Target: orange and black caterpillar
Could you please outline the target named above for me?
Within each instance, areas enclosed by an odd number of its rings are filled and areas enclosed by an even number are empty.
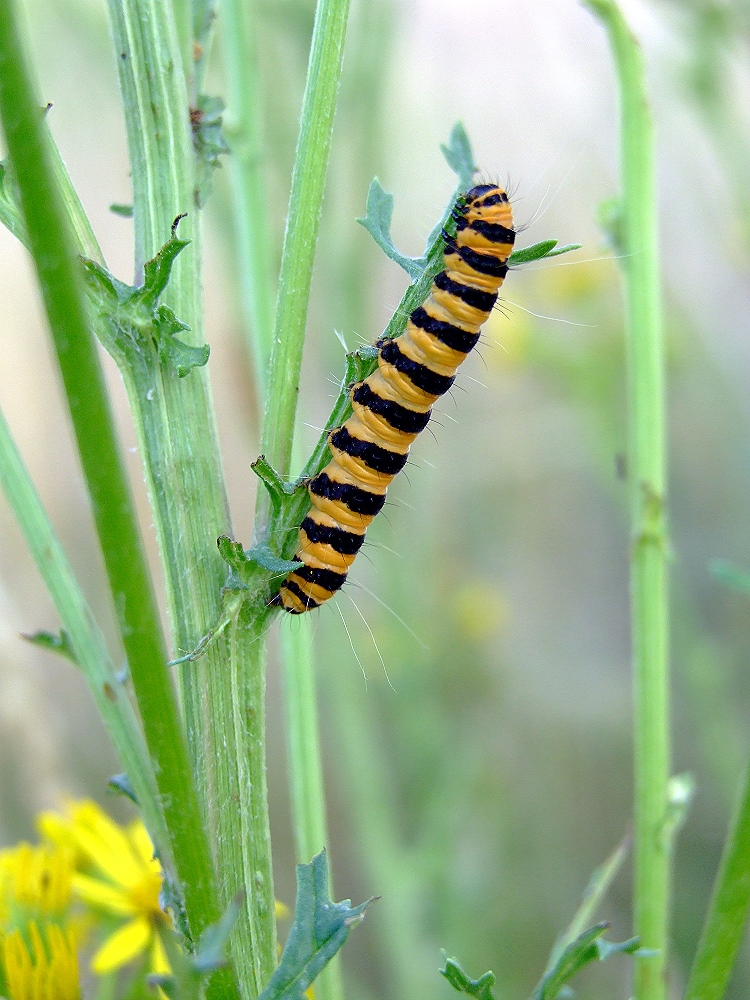
[[[435,277],[428,299],[410,315],[405,332],[398,337],[378,340],[378,370],[350,388],[353,415],[330,433],[328,444],[333,457],[327,467],[307,483],[312,507],[300,526],[298,548],[294,558],[304,565],[288,574],[271,603],[297,615],[322,605],[345,583],[347,572],[363,542],[367,527],[384,505],[387,487],[406,463],[411,443],[428,424],[433,403],[452,386],[458,368],[479,340],[479,330],[491,312],[508,269],[508,261],[515,239],[511,207],[505,190],[493,185],[477,185],[459,199],[452,213],[456,223],[455,238],[445,234],[444,269]]]

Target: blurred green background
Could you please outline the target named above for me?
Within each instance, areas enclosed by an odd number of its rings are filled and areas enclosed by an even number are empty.
[[[593,872],[628,831],[631,811],[631,737],[622,315],[617,267],[597,222],[601,203],[617,193],[617,105],[607,45],[601,27],[575,0],[354,0],[311,307],[300,416],[301,454],[312,448],[344,369],[338,329],[351,347],[376,339],[407,282],[357,224],[373,174],[396,196],[394,231],[400,249],[419,253],[455,182],[438,151],[458,118],[465,123],[486,178],[510,184],[522,246],[547,238],[584,244],[579,253],[511,273],[481,350],[470,359],[392,492],[342,595],[314,616],[336,896],[382,896],[344,951],[347,992],[352,999],[449,997],[451,988],[436,974],[443,946],[475,977],[492,967],[501,997],[527,996]],[[719,557],[750,567],[749,325],[750,155],[747,4],[695,2],[623,3],[646,49],[658,135],[669,389],[675,772],[692,772],[698,792],[676,850],[673,981],[677,996],[698,935],[735,788],[748,754],[750,603],[718,581],[708,566]],[[103,787],[117,767],[83,684],[72,666],[23,643],[18,633],[56,627],[55,615],[4,502],[0,505],[0,843],[32,835],[34,812],[69,795],[93,795],[118,813]],[[130,201],[124,133],[103,6],[90,0],[28,0],[26,14],[51,125],[114,273],[132,280],[132,223],[109,213],[109,204]],[[113,635],[100,562],[28,261],[9,235],[0,230],[1,402],[100,622]],[[237,537],[249,543],[256,483],[248,466],[258,452],[257,404],[243,343],[227,171],[219,171],[206,216],[206,302],[211,374]],[[312,0],[259,1],[269,209],[279,252],[313,10]],[[270,781],[278,897],[291,902],[294,884],[276,627],[272,632],[269,689]],[[582,998],[629,996],[629,959],[617,957],[576,981]],[[146,538],[155,557],[155,543],[122,387],[107,360]],[[630,935],[629,871],[624,870],[601,910],[616,940]],[[745,949],[729,996],[749,995],[750,959]],[[218,43],[212,91],[223,91]]]

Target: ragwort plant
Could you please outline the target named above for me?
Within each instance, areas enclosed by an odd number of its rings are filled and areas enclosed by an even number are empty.
[[[228,2],[222,13],[229,85],[241,108],[233,130],[234,178],[257,381],[264,395],[263,455],[253,466],[262,481],[253,544],[248,550],[232,536],[206,369],[208,350],[202,337],[201,216],[217,157],[227,149],[221,131],[221,102],[202,92],[216,11],[209,3],[171,4],[166,0],[109,0],[109,10],[132,166],[136,280],[130,286],[111,275],[52,141],[27,69],[10,0],[0,0],[0,113],[8,149],[0,193],[1,220],[28,248],[35,262],[90,497],[128,667],[127,679],[116,668],[4,424],[0,421],[0,480],[59,612],[63,630],[32,639],[71,658],[84,673],[125,771],[114,783],[137,803],[159,858],[164,881],[160,906],[168,908],[182,947],[170,931],[163,934],[165,958],[153,971],[167,996],[212,998],[301,997],[314,981],[322,1000],[342,996],[334,957],[368,904],[331,903],[326,857],[315,852],[327,841],[308,632],[302,629],[288,643],[288,688],[293,808],[300,864],[295,922],[278,962],[265,771],[265,633],[275,612],[268,604],[274,585],[292,567],[296,532],[309,499],[303,482],[289,483],[295,414],[309,293],[348,15],[348,0],[318,0],[274,313],[264,196],[258,165],[262,144],[258,105],[249,100],[256,77],[250,8]],[[667,625],[663,410],[652,137],[639,50],[614,2],[588,0],[609,31],[621,86],[623,193],[610,228],[624,256],[630,332],[633,629],[636,705],[635,930],[641,938],[614,945],[603,942],[604,924],[587,925],[622,858],[621,849],[599,873],[592,894],[558,943],[533,997],[552,1000],[581,966],[615,952],[636,952],[636,994],[640,1000],[665,997],[670,851],[680,807],[669,786],[666,648]],[[174,660],[168,660],[92,331],[119,365],[133,413],[163,566]],[[689,998],[720,996],[734,957],[748,895],[731,891],[748,878],[742,843],[746,808],[740,812],[688,992]],[[442,228],[450,230],[453,197],[420,259],[403,258],[389,239],[391,198],[374,182],[364,223],[384,251],[414,280],[384,335],[396,336],[442,266]],[[30,943],[6,934],[6,992],[15,1000],[13,979],[33,952],[54,998],[74,997],[79,987],[70,937],[36,935]],[[349,412],[348,385],[373,371],[377,352],[368,347],[349,356],[342,388],[326,426],[338,426]],[[470,186],[475,167],[467,138],[457,126],[444,153],[458,177],[456,197]],[[442,972],[457,990],[490,999],[493,974],[472,980],[449,958]],[[515,264],[563,252],[550,241],[513,255]],[[303,479],[322,469],[328,453],[325,432],[304,469]]]

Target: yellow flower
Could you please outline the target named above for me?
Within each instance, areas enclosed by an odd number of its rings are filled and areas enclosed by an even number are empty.
[[[65,932],[56,924],[49,924],[46,928],[46,948],[36,922],[31,921],[28,926],[29,946],[18,929],[13,930],[2,940],[2,956],[4,965],[8,1000],[80,1000],[79,975],[75,940],[71,931]]]
[[[0,926],[6,927],[10,924],[25,927],[28,921],[33,919],[43,922],[63,916],[67,911],[71,901],[72,853],[68,848],[50,844],[36,846],[23,842],[12,848],[0,850]]]
[[[121,919],[122,923],[104,942],[91,959],[91,969],[99,975],[117,969],[141,955],[150,953],[150,972],[168,973],[169,967],[160,937],[161,931],[171,929],[171,919],[161,908],[159,898],[162,881],[161,866],[154,857],[153,846],[143,823],[138,819],[123,829],[110,819],[96,803],[89,801],[68,803],[66,814],[43,813],[37,818],[41,833],[52,842],[72,848],[77,856],[76,870],[72,878],[73,894],[94,910]]]

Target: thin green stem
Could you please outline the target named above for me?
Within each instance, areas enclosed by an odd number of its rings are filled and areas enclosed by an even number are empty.
[[[103,638],[11,436],[4,417],[0,411],[0,483],[55,605],[79,666],[89,685],[105,726],[140,804],[145,822],[166,866],[171,867],[171,847],[148,750],[130,701],[108,652]]]
[[[274,288],[271,273],[272,258],[267,207],[268,202],[263,170],[266,159],[261,111],[262,107],[257,47],[257,0],[225,0],[222,9],[221,26],[227,86],[227,113],[225,117],[225,131],[232,153],[228,163],[234,198],[233,214],[245,324],[245,338],[261,399],[266,399],[268,367],[273,339]]]
[[[307,863],[328,844],[323,789],[323,775],[317,713],[317,698],[313,660],[311,628],[307,618],[294,623],[295,629],[286,628],[282,629],[283,659],[285,667],[285,689],[293,822],[298,863]]]
[[[306,615],[293,628],[282,628],[282,661],[285,673],[285,700],[292,807],[297,863],[308,863],[321,849],[329,847],[325,810],[324,780],[320,746],[311,625]],[[317,1000],[343,1000],[343,987],[339,957],[337,954],[316,980],[315,992]]]
[[[200,823],[200,815],[168,671],[158,615],[124,467],[119,450],[96,345],[89,331],[78,263],[50,168],[45,126],[27,72],[9,0],[2,0],[0,7],[0,113],[23,209],[28,244],[35,262],[67,397],[133,684],[157,781],[171,842],[167,856],[174,856],[176,881],[184,887],[186,908],[195,934],[219,916],[210,859]],[[141,802],[146,816],[154,813],[150,803]]]
[[[74,243],[81,254],[102,264],[104,260],[97,240],[57,147],[51,135],[47,133],[48,158],[62,207],[73,235]],[[28,236],[20,205],[16,196],[12,177],[4,169],[0,186],[0,222],[29,250]]]
[[[627,310],[629,442],[628,464],[631,498],[632,551],[631,556],[631,602],[635,700],[635,928],[644,949],[653,952],[636,959],[636,995],[639,1000],[663,1000],[667,991],[666,981],[670,892],[670,839],[666,832],[669,768],[667,534],[665,511],[665,405],[653,124],[648,103],[642,52],[614,0],[584,0],[591,10],[603,21],[609,35],[620,89],[622,195],[620,229]]]
[[[350,0],[318,0],[293,174],[286,230],[284,239],[268,386],[268,397],[262,433],[262,451],[281,476],[289,475],[299,382],[310,288],[342,62]],[[261,505],[267,502],[261,490]],[[261,506],[261,518],[268,508]]]
[[[720,1000],[723,996],[742,941],[750,907],[750,768],[748,768],[727,837],[707,916],[690,973],[685,993],[685,1000]]]

